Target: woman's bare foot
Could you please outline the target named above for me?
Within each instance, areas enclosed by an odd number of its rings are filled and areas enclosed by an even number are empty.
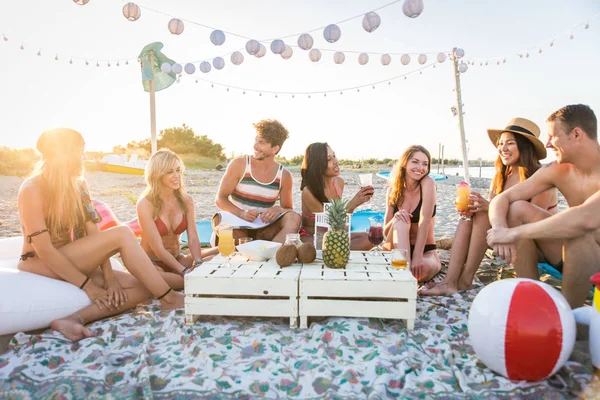
[[[458,288],[445,282],[441,282],[435,286],[428,288],[424,288],[419,291],[419,295],[426,296],[437,296],[442,295],[453,294],[458,292]]]
[[[172,291],[166,296],[160,300],[162,308],[166,310],[173,309],[179,309],[184,307],[185,296],[178,292]]]
[[[94,337],[94,333],[83,325],[73,316],[70,316],[65,318],[52,321],[50,327],[55,330],[61,333],[63,336],[72,341],[78,341],[85,338]]]

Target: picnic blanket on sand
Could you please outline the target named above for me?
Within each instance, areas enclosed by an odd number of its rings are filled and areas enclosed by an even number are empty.
[[[447,297],[418,299],[414,331],[407,331],[402,322],[393,320],[330,317],[314,321],[307,330],[289,329],[288,320],[248,318],[203,318],[191,327],[185,326],[183,311],[161,312],[156,302],[138,307],[135,311],[90,325],[98,336],[72,344],[50,330],[38,335],[16,334],[7,353],[0,356],[0,398],[216,398],[341,398],[345,399],[422,398],[571,398],[582,391],[591,378],[588,370],[578,363],[569,362],[551,379],[539,382],[512,382],[492,372],[478,361],[468,340],[467,323],[468,309],[480,286],[476,289]]]

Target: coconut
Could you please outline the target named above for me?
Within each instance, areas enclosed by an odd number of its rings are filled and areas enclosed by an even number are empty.
[[[316,249],[312,243],[304,243],[298,247],[297,252],[297,258],[300,263],[312,263],[316,258]]]
[[[276,261],[278,265],[282,267],[286,267],[292,264],[296,260],[297,256],[297,247],[291,243],[286,245],[282,245],[277,251],[276,256]]]

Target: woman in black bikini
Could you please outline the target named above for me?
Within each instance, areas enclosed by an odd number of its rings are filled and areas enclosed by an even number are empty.
[[[429,153],[423,146],[413,145],[406,150],[396,164],[387,195],[387,207],[384,220],[384,233],[386,237],[383,247],[388,250],[395,249],[410,249],[409,262],[411,271],[418,281],[428,281],[441,270],[441,263],[435,247],[434,232],[436,205],[436,190],[434,180],[428,176],[431,158]]]
[[[146,167],[145,176],[147,187],[137,204],[137,210],[138,220],[142,230],[141,246],[155,264],[162,270],[174,273],[168,275],[167,281],[175,290],[183,289],[184,284],[183,275],[202,263],[202,257],[207,255],[202,252],[195,221],[194,202],[190,195],[185,192],[182,180],[184,168],[183,162],[178,155],[167,149],[162,149],[153,154]],[[180,248],[180,235],[187,230],[189,250],[191,254],[183,255]]]
[[[125,226],[119,226],[100,232],[95,224],[100,220],[91,202],[83,176],[83,161],[84,141],[79,132],[69,129],[59,128],[43,132],[35,145],[43,157],[31,176],[22,183],[18,195],[18,207],[24,238],[21,260],[18,266],[20,270],[66,281],[84,290],[93,304],[65,318],[53,321],[50,326],[71,340],[78,340],[94,335],[84,324],[126,311],[148,298],[150,293],[160,300],[164,309],[183,308],[184,296],[173,291],[161,276],[139,245],[131,230]],[[123,262],[132,275],[112,270],[109,257],[120,251]]]

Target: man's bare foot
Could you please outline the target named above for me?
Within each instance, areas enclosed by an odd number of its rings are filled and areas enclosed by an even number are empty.
[[[52,321],[50,327],[55,330],[61,333],[63,336],[72,341],[78,341],[85,338],[94,337],[94,333],[83,325],[73,316],[70,316],[65,318]]]
[[[185,296],[178,292],[172,291],[166,296],[160,300],[162,308],[166,310],[173,309],[177,309],[184,308]]]
[[[449,284],[445,282],[442,282],[437,285],[433,287],[429,288],[424,288],[419,291],[419,295],[426,296],[437,296],[458,293],[458,288]]]

